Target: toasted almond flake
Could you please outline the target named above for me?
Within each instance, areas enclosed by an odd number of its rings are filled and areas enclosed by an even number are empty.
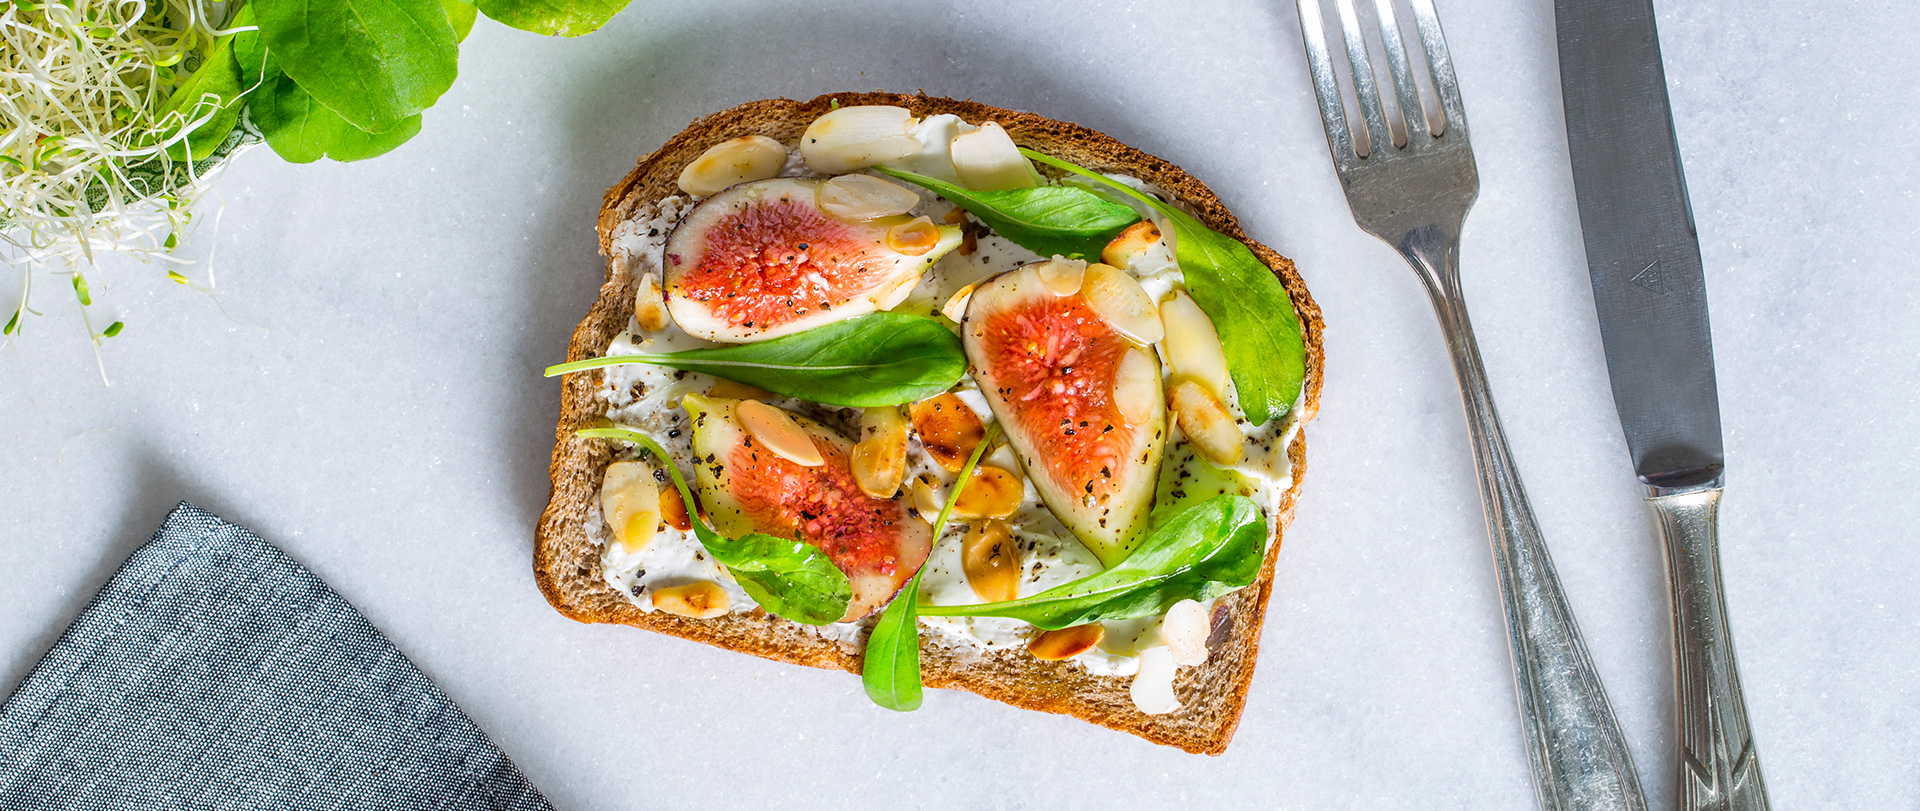
[[[1114,330],[1137,344],[1148,345],[1158,342],[1165,335],[1157,307],[1132,275],[1110,265],[1095,263],[1087,267],[1081,285],[1080,293],[1090,307]]]
[[[1165,334],[1162,345],[1171,368],[1171,376],[1195,380],[1205,386],[1224,402],[1228,375],[1224,352],[1213,323],[1184,290],[1174,290],[1161,301],[1160,312]]]
[[[1150,249],[1161,241],[1162,234],[1152,221],[1143,220],[1130,226],[1113,239],[1101,252],[1102,262],[1124,270],[1130,270],[1133,260]]]
[[[639,460],[613,462],[606,469],[600,492],[601,513],[627,553],[638,553],[647,547],[655,537],[661,523],[660,499],[653,467],[647,462]]]
[[[811,123],[803,135],[799,147],[802,158],[814,170],[831,174],[842,174],[906,156],[920,149],[920,142],[909,134],[918,121],[905,108],[883,105],[845,106],[824,114]]]
[[[960,323],[964,321],[968,303],[977,284],[969,284],[957,291],[942,307],[942,313],[948,318],[956,323]]]
[[[910,256],[919,256],[927,254],[939,243],[940,232],[928,216],[919,216],[906,223],[896,225],[888,229],[885,239],[888,247],[896,252]]]
[[[668,318],[663,295],[657,276],[651,272],[643,275],[636,286],[635,305],[635,318],[641,329],[648,331],[658,331],[666,326]]]
[[[806,467],[824,466],[824,457],[807,432],[784,410],[748,398],[736,404],[736,415],[743,429],[753,438],[777,456]]]
[[[1105,629],[1099,622],[1042,632],[1029,643],[1028,652],[1036,658],[1050,661],[1067,659],[1092,649],[1104,639]]]
[[[927,452],[936,462],[949,471],[958,471],[983,437],[986,430],[978,415],[953,393],[946,392],[912,404],[909,408],[914,428]]]
[[[892,498],[899,489],[904,472],[907,444],[907,422],[896,406],[867,408],[861,418],[861,439],[855,445],[850,458],[851,471],[862,491],[872,498]]]
[[[678,177],[680,190],[695,196],[709,196],[737,184],[775,177],[784,166],[787,159],[787,149],[776,140],[762,135],[751,135],[734,138],[715,144],[686,166]]]
[[[963,518],[1006,518],[1017,510],[1024,494],[1024,486],[1016,474],[997,466],[979,465],[954,503],[952,515]]]
[[[991,603],[1016,599],[1021,571],[1018,546],[1014,543],[1009,526],[1001,520],[986,520],[970,526],[962,544],[962,568],[968,584],[981,599]]]
[[[1170,407],[1187,439],[1203,455],[1216,464],[1227,465],[1238,463],[1244,456],[1243,437],[1238,427],[1219,399],[1198,382],[1191,380],[1179,380],[1169,391]]]
[[[659,611],[679,616],[702,619],[716,617],[726,614],[730,607],[730,598],[722,587],[711,581],[700,580],[678,585],[650,589],[652,606]]]
[[[919,195],[913,191],[890,181],[867,174],[848,174],[834,177],[822,183],[816,194],[816,201],[820,208],[832,217],[851,222],[863,222],[884,217],[905,214],[921,201]]]
[[[1070,296],[1081,291],[1087,264],[1079,260],[1056,259],[1040,263],[1035,266],[1035,270],[1044,286],[1057,296]]]

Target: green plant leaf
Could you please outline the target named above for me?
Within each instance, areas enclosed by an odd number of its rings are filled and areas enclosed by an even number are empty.
[[[1250,498],[1223,494],[1191,506],[1154,529],[1126,559],[1109,569],[1018,600],[972,605],[920,606],[920,613],[927,616],[991,616],[1018,619],[1045,629],[1057,629],[1100,621],[1160,615],[1180,599],[1207,600],[1253,583],[1262,568],[1268,535],[1266,518]]]
[[[730,539],[711,528],[696,515],[690,515],[693,533],[715,560],[728,568],[745,591],[767,611],[795,622],[812,625],[823,625],[839,621],[844,615],[851,598],[851,582],[824,552],[808,544],[754,532],[739,539]],[[644,433],[619,428],[591,428],[575,431],[581,437],[616,439],[635,443],[656,458],[665,468],[686,505],[697,504],[681,473],[660,445]]]
[[[1304,336],[1290,297],[1283,283],[1245,244],[1210,229],[1196,219],[1130,187],[1069,162],[1022,147],[1022,153],[1041,162],[1093,179],[1123,192],[1165,217],[1172,226],[1176,259],[1184,275],[1189,294],[1213,322],[1221,340],[1241,408],[1256,426],[1286,415],[1298,397],[1305,380]]]
[[[1087,190],[1070,186],[1046,186],[998,191],[974,191],[941,180],[879,165],[877,170],[935,192],[973,215],[1001,236],[1042,256],[1062,255],[1071,258],[1097,258],[1104,247],[1126,227],[1142,219],[1132,208],[1105,200]]]
[[[628,5],[629,0],[477,0],[478,9],[492,19],[515,28],[539,34],[569,37],[576,37],[595,31]]]
[[[315,100],[357,128],[374,134],[417,125],[414,116],[432,105],[451,85],[457,72],[458,42],[448,13],[439,0],[252,0],[250,4],[267,47],[274,53],[278,66]]]
[[[102,337],[111,338],[115,337],[122,332],[125,324],[121,321],[114,321],[103,330]]]
[[[327,157],[340,161],[361,160],[388,153],[418,133],[422,117],[415,115],[388,131],[376,134],[363,131],[316,101],[291,77],[281,73],[264,81],[250,106],[256,121],[273,150],[290,163],[308,163]]]
[[[157,112],[160,117],[178,111],[182,117],[181,125],[212,115],[190,132],[185,139],[168,146],[167,153],[174,161],[203,160],[211,156],[237,125],[244,105],[240,102],[246,91],[241,69],[234,52],[234,34],[222,38],[196,71],[173,93]]]
[[[920,647],[917,622],[919,584],[926,567],[924,563],[887,606],[869,634],[863,655],[862,676],[863,686],[870,699],[879,706],[901,712],[916,710],[922,705],[923,685],[919,662]],[[945,503],[932,526],[933,543],[937,544],[959,495],[973,475],[986,449],[993,444],[1000,430],[999,423],[991,424],[959,473]]]
[[[456,41],[463,42],[469,35],[478,15],[478,9],[471,3],[460,0],[439,0],[446,11],[455,34]]]
[[[949,389],[966,374],[966,361],[961,341],[941,323],[925,316],[880,311],[761,342],[649,355],[616,355],[551,366],[544,372],[549,377],[593,368],[630,364],[648,364],[703,373],[768,390],[775,393],[831,405],[864,407],[896,405],[921,400]]]
[[[82,274],[76,272],[72,275],[71,282],[77,299],[82,306],[90,306],[92,303],[90,295],[90,286]]]

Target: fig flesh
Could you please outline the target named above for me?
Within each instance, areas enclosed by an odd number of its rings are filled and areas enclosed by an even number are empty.
[[[1160,395],[1160,364],[1152,352],[1136,352],[1135,345],[1101,318],[1080,292],[1058,295],[1041,275],[1041,262],[1004,273],[980,284],[969,299],[963,342],[975,380],[1043,500],[1068,529],[1108,567],[1125,558],[1146,525],[1166,436],[1166,410]],[[1150,373],[1152,386],[1128,385],[1134,396],[1123,404],[1115,394],[1125,365],[1128,379]]]
[[[907,254],[888,246],[888,229],[913,221],[905,215],[850,221],[835,218],[820,208],[817,198],[821,179],[776,178],[733,186],[699,202],[674,229],[666,245],[665,296],[668,311],[679,326],[693,337],[725,343],[745,343],[773,338],[895,306],[905,299],[924,271],[961,241],[961,230],[955,225],[938,225],[932,246],[914,246],[916,253]]]
[[[699,497],[717,531],[735,538],[755,531],[806,543],[823,551],[851,580],[852,598],[842,622],[858,619],[885,605],[927,559],[932,542],[930,525],[909,515],[905,505],[893,499],[876,499],[864,494],[849,465],[853,442],[827,426],[797,414],[783,411],[809,435],[824,461],[820,466],[801,466],[763,447],[741,423],[735,411],[740,401],[687,394],[681,403],[692,419],[691,439]]]

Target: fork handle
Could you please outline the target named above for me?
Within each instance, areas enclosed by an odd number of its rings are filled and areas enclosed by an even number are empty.
[[[1457,269],[1458,235],[1429,226],[1413,231],[1397,247],[1423,278],[1448,344],[1467,413],[1508,631],[1521,716],[1537,797],[1546,811],[1645,811],[1646,805],[1629,751],[1563,593],[1502,430],[1459,286]]]
[[[1717,511],[1722,492],[1718,479],[1702,488],[1679,490],[1649,487],[1647,502],[1657,517],[1668,561],[1672,602],[1681,742],[1680,807],[1684,811],[1768,811],[1769,805],[1752,740],[1739,681],[1719,573],[1717,545]]]

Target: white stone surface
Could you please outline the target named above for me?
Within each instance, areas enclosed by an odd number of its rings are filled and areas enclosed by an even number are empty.
[[[291,166],[257,149],[220,182],[225,214],[190,249],[196,279],[218,278],[212,297],[170,283],[145,266],[111,262],[93,281],[106,309],[129,325],[104,351],[113,386],[103,389],[65,291],[44,283],[33,301],[49,313],[0,356],[0,685],[14,684],[175,501],[186,498],[259,532],[327,579],[442,685],[561,808],[764,807],[1525,809],[1533,805],[1485,532],[1457,395],[1428,303],[1397,255],[1353,226],[1328,162],[1290,3],[771,3],[638,1],[604,31],[576,40],[543,39],[483,21],[465,47],[460,79],[405,148],[369,163]],[[1257,237],[1298,261],[1328,320],[1327,387],[1297,522],[1285,540],[1254,690],[1233,748],[1222,758],[1193,757],[1090,726],[940,690],[911,716],[875,709],[850,676],[764,662],[630,629],[575,624],[548,608],[528,568],[533,523],[544,502],[558,386],[538,371],[559,358],[601,280],[592,227],[603,189],[694,117],[749,99],[872,87],[969,97],[1086,124],[1183,165],[1218,191]],[[1910,808],[1920,804],[1920,597],[1914,587],[1920,278],[1910,269],[1920,163],[1904,145],[1920,80],[1920,14],[1906,4],[1737,3],[1660,3],[1669,79],[1708,275],[1729,471],[1721,540],[1728,599],[1764,770],[1777,808]],[[1462,265],[1478,335],[1534,505],[1657,809],[1672,807],[1676,772],[1663,568],[1612,411],[1586,278],[1562,126],[1550,2],[1442,2],[1484,184],[1467,224]]]

